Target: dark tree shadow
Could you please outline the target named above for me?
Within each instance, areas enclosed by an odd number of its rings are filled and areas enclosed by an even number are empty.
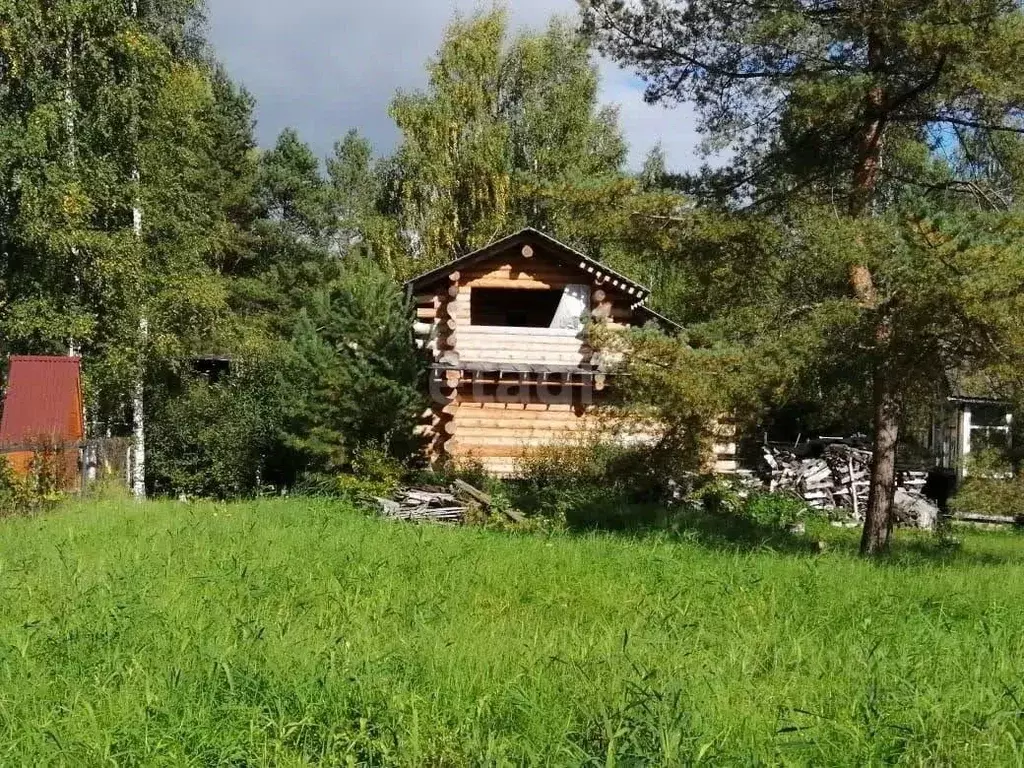
[[[580,533],[598,531],[635,538],[668,537],[713,550],[731,552],[772,552],[797,556],[814,556],[836,554],[851,557],[859,557],[860,528],[834,528],[825,520],[811,520],[803,534],[761,524],[742,516],[695,509],[667,511],[664,506],[651,504],[620,507],[612,514],[607,507],[577,509],[568,519],[570,529]],[[876,558],[872,561],[880,567],[930,566],[941,567],[953,565],[978,566],[1024,565],[1024,533],[1019,536],[1019,547],[1003,532],[990,541],[1011,551],[987,549],[984,531],[955,531],[942,535],[923,531],[897,530],[890,553]]]

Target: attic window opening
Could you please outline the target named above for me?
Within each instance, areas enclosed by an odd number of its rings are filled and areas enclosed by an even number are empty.
[[[551,328],[564,295],[564,290],[550,290],[474,288],[470,296],[471,326],[483,326]]]

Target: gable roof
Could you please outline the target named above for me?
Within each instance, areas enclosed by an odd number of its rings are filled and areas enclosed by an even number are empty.
[[[80,357],[51,357],[11,356],[8,385],[0,423],[0,445],[24,445],[40,438],[56,438],[69,443],[83,440],[84,430],[80,376]]]
[[[429,285],[466,266],[498,256],[503,252],[520,245],[539,242],[546,247],[549,254],[568,266],[579,269],[633,297],[637,306],[650,296],[650,289],[544,233],[529,227],[407,281],[406,286],[410,293]]]

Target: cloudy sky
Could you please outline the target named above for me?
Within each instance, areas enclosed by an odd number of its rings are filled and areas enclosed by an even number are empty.
[[[478,0],[207,0],[212,42],[235,79],[241,81],[258,99],[258,131],[261,144],[270,144],[283,127],[295,126],[320,155],[327,155],[335,139],[355,127],[373,140],[380,151],[388,151],[395,143],[397,133],[387,114],[387,105],[397,88],[421,88],[425,83],[424,63],[439,45],[443,29],[456,11],[471,11],[479,6]],[[631,163],[636,167],[653,144],[661,141],[672,167],[680,169],[693,166],[696,138],[688,112],[644,105],[636,79],[610,64],[602,64],[604,101],[620,105],[623,126],[632,147]],[[543,27],[551,14],[575,14],[575,0],[508,0],[514,26]]]

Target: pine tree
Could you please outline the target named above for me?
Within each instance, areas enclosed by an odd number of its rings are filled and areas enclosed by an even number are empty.
[[[935,184],[934,165],[929,147],[968,144],[1022,131],[1018,117],[1024,98],[1024,78],[1015,60],[1024,38],[1021,9],[1013,0],[837,0],[782,3],[651,0],[637,7],[610,0],[588,0],[582,3],[589,28],[600,35],[605,51],[646,77],[650,102],[692,101],[711,146],[729,146],[737,156],[730,173],[719,174],[718,188],[725,179],[734,202],[752,199],[759,203],[802,198],[824,203],[839,199],[842,213],[858,223],[843,254],[850,294],[860,310],[857,322],[869,326],[873,387],[875,459],[862,550],[870,555],[887,549],[891,530],[896,448],[912,349],[925,337],[911,312],[901,313],[908,294],[894,279],[900,258],[876,247],[877,228],[864,219],[910,204],[915,190]],[[912,234],[916,224],[900,238],[916,254],[929,253]],[[985,279],[986,265],[962,263],[968,278]],[[955,336],[961,328],[954,325],[940,330]],[[1008,329],[1007,316],[995,324]]]
[[[286,443],[301,457],[304,470],[316,473],[332,473],[346,469],[358,448],[375,447],[403,460],[411,457],[418,447],[414,429],[425,406],[422,390],[423,364],[413,345],[411,310],[400,287],[371,259],[352,256],[342,277],[318,291],[297,319],[292,339],[292,352],[285,367],[285,389],[291,396],[286,406]]]

